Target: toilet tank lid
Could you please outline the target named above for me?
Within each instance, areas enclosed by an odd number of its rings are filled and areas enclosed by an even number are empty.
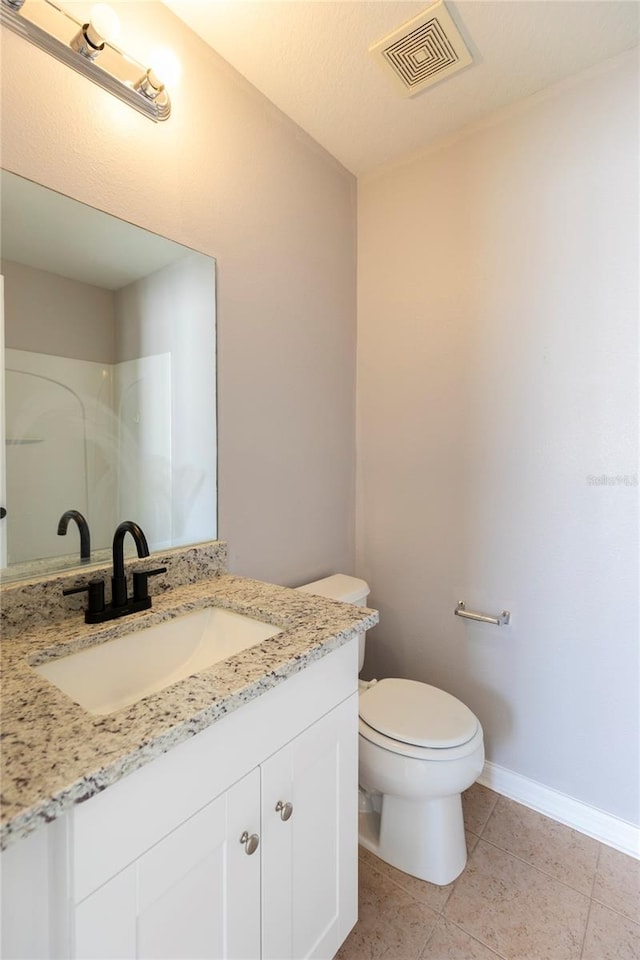
[[[346,575],[338,574],[299,586],[298,590],[312,594],[348,603],[364,605],[370,591],[367,582],[361,579]]]

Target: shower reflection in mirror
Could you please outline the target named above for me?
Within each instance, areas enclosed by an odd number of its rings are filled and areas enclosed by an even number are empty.
[[[215,266],[214,260],[12,175],[2,172],[2,271],[4,275],[5,393],[6,552],[9,575],[31,561],[70,555],[73,543],[58,534],[58,518],[71,507],[83,514],[90,526],[92,555],[109,547],[113,530],[121,520],[134,517],[146,531],[152,550],[208,540],[216,537]],[[70,566],[78,562],[78,552],[68,558]]]

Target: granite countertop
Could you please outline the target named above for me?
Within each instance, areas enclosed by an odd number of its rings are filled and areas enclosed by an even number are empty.
[[[351,639],[358,630],[373,627],[378,619],[376,611],[340,603],[282,587],[224,573],[179,586],[153,597],[153,609],[102,625],[86,625],[79,611],[45,625],[26,624],[2,642],[2,783],[0,845],[3,849],[41,824],[54,820],[77,802],[83,801],[250,701]],[[208,606],[224,607],[282,627],[282,633],[132,705],[103,716],[92,716],[32,669],[32,664],[103,641]]]

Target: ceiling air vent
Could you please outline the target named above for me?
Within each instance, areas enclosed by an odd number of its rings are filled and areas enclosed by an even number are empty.
[[[446,9],[443,0],[439,1],[368,49],[393,79],[397,89],[407,97],[413,96],[432,84],[436,83],[472,63],[472,58],[464,42]]]

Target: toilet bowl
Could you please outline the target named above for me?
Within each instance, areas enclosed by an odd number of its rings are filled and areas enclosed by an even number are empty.
[[[480,775],[484,762],[483,730],[478,720],[462,702],[444,691],[430,685],[412,680],[389,678],[360,685],[359,714],[359,776],[360,792],[359,843],[390,865],[419,878],[440,885],[451,883],[464,869],[467,857],[461,799],[461,795]],[[335,575],[297,588],[307,592],[359,605],[365,604],[370,589],[365,581],[342,575]],[[364,661],[365,633],[360,635],[360,670]]]

